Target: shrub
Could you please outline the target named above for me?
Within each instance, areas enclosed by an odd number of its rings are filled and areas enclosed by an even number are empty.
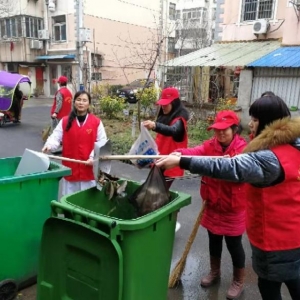
[[[150,109],[157,100],[159,91],[154,85],[142,90],[142,89],[138,91],[136,95],[136,99],[140,102],[141,108],[143,111],[145,116],[146,111]]]
[[[110,85],[108,84],[96,84],[98,85],[93,85],[92,88],[91,95],[92,93],[92,98],[97,99],[104,97],[109,95]]]
[[[193,147],[200,144],[204,141],[211,138],[213,134],[213,132],[209,131],[207,131],[209,124],[207,121],[199,120],[197,120],[195,124],[191,125],[188,125],[188,129],[189,147]]]
[[[99,101],[102,112],[106,114],[106,115],[109,119],[113,118],[117,118],[118,114],[123,111],[124,107],[125,109],[125,104],[123,99],[118,97],[108,96],[103,96]]]
[[[217,101],[216,106],[216,111],[229,110],[234,110],[236,108],[236,104],[230,99],[219,98]]]

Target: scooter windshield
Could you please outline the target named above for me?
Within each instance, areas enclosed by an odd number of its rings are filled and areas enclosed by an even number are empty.
[[[12,103],[14,91],[16,87],[19,83],[27,82],[30,83],[30,79],[28,77],[18,74],[9,73],[1,70],[0,75],[0,111],[6,111],[10,109]]]

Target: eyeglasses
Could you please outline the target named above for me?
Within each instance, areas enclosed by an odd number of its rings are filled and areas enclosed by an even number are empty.
[[[81,98],[77,98],[76,97],[75,102],[81,102],[86,103],[90,101],[87,99]]]

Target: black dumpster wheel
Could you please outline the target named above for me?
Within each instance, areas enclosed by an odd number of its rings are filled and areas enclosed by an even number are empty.
[[[18,290],[16,282],[13,280],[5,280],[0,282],[0,300],[12,300],[17,296]]]

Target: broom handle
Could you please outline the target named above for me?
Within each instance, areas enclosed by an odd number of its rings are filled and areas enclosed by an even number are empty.
[[[180,258],[185,261],[187,257],[193,243],[199,228],[201,220],[202,220],[203,215],[206,204],[206,201],[203,201],[203,203],[201,209],[197,218],[194,224],[194,225],[193,229],[190,235],[188,241],[190,241],[186,244],[184,252],[182,257]]]
[[[70,158],[63,157],[52,155],[48,155],[46,154],[49,158],[56,159],[58,160],[71,162],[83,164],[87,164],[86,161],[74,159],[70,159]]]
[[[177,263],[170,276],[168,286],[169,288],[173,288],[177,284],[181,277],[183,271],[185,267],[186,261],[188,255],[195,238],[199,228],[199,225],[202,219],[206,204],[205,200],[202,205],[201,209],[195,222],[191,233],[187,242],[183,253],[180,259]]]
[[[165,158],[169,156],[170,155],[109,155],[105,156],[99,156],[98,159],[101,160],[111,160],[140,159],[156,159]],[[45,154],[50,158],[58,160],[71,162],[83,164],[86,164],[86,161],[68,158],[59,156]],[[192,158],[190,157],[201,158],[205,157],[208,158],[224,158],[224,156],[194,156],[182,155],[179,157],[183,157]],[[97,159],[93,160],[97,162]]]
[[[127,160],[134,159],[156,159],[165,158],[169,156],[170,155],[108,155],[106,156],[99,156],[99,160],[124,160],[129,159]],[[202,157],[211,158],[224,158],[224,156],[194,156],[186,155],[182,155],[179,157],[193,158],[191,157],[200,158],[204,158]]]

